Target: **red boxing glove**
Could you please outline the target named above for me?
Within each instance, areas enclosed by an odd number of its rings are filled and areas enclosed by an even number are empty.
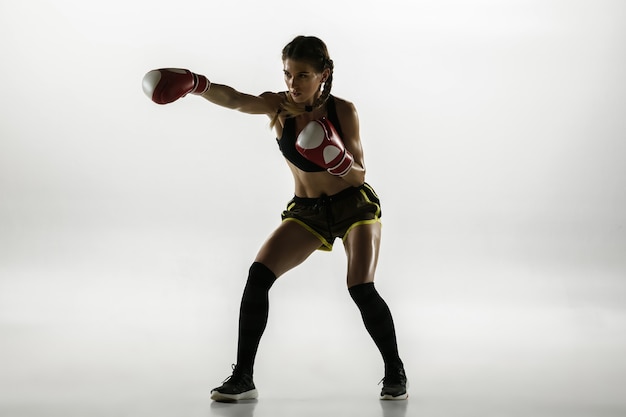
[[[354,159],[351,153],[346,150],[345,146],[331,122],[326,118],[322,118],[308,123],[299,135],[296,141],[296,148],[300,154],[312,162],[326,169],[330,174],[342,177],[346,175],[353,165]]]
[[[153,101],[158,104],[165,104],[173,102],[189,93],[200,95],[207,91],[212,83],[203,75],[196,74],[186,69],[168,68],[149,71],[143,78],[142,86],[144,93]]]

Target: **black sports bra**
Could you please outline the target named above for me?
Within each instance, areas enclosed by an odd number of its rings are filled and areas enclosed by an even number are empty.
[[[318,172],[325,171],[325,169],[303,157],[296,149],[295,144],[297,139],[295,122],[295,118],[287,118],[285,121],[281,138],[277,138],[278,145],[284,157],[301,170],[305,172]],[[327,117],[334,126],[341,139],[343,135],[336,112],[335,99],[331,94],[326,102],[327,110]]]

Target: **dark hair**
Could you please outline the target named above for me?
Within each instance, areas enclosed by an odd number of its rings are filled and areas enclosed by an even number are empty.
[[[318,38],[313,36],[297,36],[282,49],[282,60],[290,59],[307,62],[317,70],[320,72],[327,68],[332,62],[330,59],[327,48],[324,42]]]
[[[332,85],[334,64],[330,57],[325,43],[319,38],[312,36],[297,36],[282,49],[282,60],[290,59],[305,62],[311,65],[314,69],[320,73],[326,69],[330,70],[329,76],[325,81],[322,93],[316,100],[313,105],[302,108],[291,102],[285,103],[284,108],[293,116],[321,107],[327,100],[330,95]]]

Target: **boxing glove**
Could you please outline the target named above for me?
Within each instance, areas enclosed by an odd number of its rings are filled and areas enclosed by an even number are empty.
[[[142,84],[144,93],[153,101],[158,104],[165,104],[173,102],[189,93],[194,94],[202,94],[208,90],[211,84],[209,80],[203,75],[196,74],[186,69],[168,68],[152,70],[145,74]]]
[[[309,122],[301,132],[296,141],[296,148],[299,153],[310,161],[326,169],[330,174],[341,177],[345,176],[353,165],[354,159],[352,155],[346,148],[333,125],[327,118],[323,118]]]

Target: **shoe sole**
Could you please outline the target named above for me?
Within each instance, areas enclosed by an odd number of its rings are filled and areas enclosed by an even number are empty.
[[[241,400],[249,400],[258,398],[258,391],[255,389],[248,391],[238,394],[225,394],[218,391],[211,391],[211,399],[218,402],[233,402]]]
[[[380,400],[407,400],[408,398],[408,393],[406,393],[396,396],[388,395],[390,394],[382,395],[380,396]]]

